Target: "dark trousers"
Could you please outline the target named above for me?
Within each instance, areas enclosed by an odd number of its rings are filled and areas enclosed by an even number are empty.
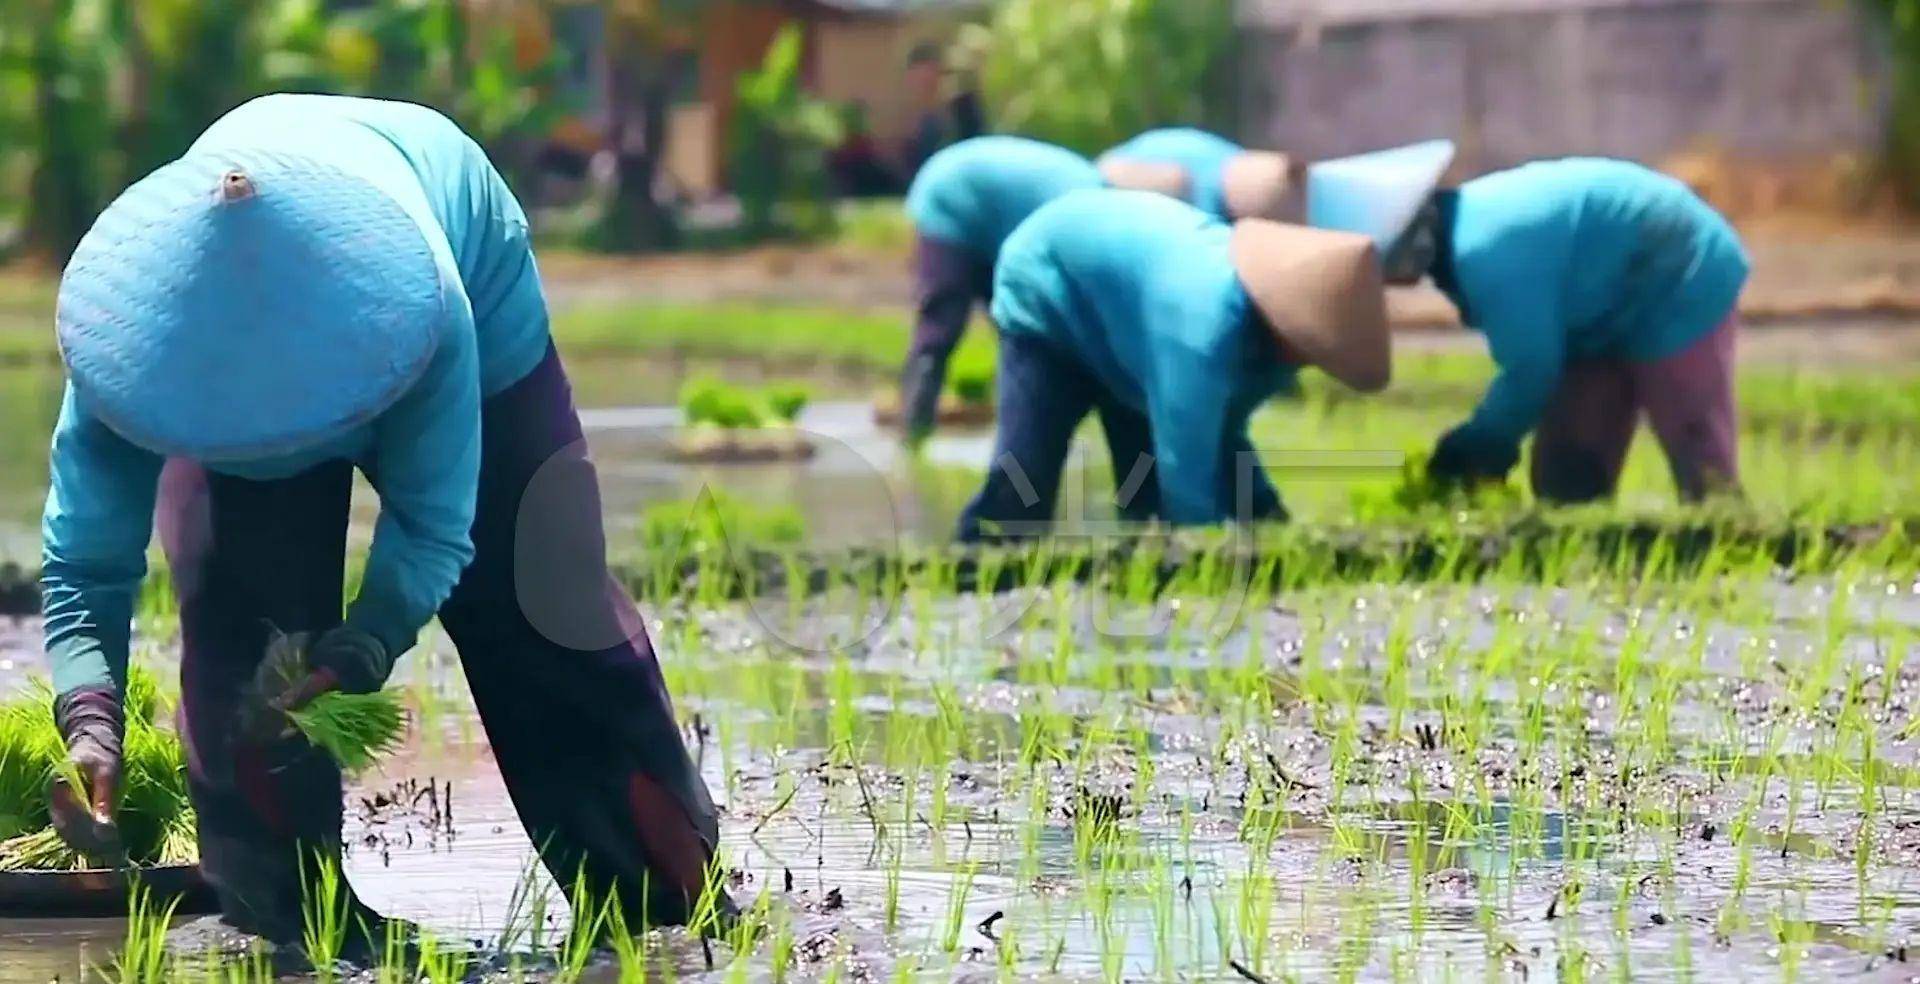
[[[991,303],[993,264],[956,244],[919,235],[916,243],[914,267],[916,318],[906,366],[902,377],[902,406],[908,433],[925,433],[936,421],[939,400],[945,384],[949,359],[963,337],[976,303]]]
[[[998,376],[998,432],[985,486],[961,515],[957,536],[964,542],[1044,536],[1052,523],[1061,479],[1074,434],[1089,412],[1098,412],[1107,438],[1116,487],[1115,506],[1122,521],[1143,522],[1163,518],[1151,427],[1145,415],[1115,399],[1087,370],[1043,341],[1020,335],[1002,335]],[[1242,460],[1251,465],[1251,519],[1274,519],[1286,515],[1277,493],[1255,461],[1245,433],[1223,434],[1223,489],[1238,490]]]
[[[666,686],[639,618],[607,572],[598,485],[559,357],[551,350],[536,371],[483,405],[483,456],[473,537],[477,555],[439,614],[460,660],[509,793],[547,869],[566,887],[583,874],[593,891],[618,894],[631,925],[683,922],[717,837],[714,808],[676,728]],[[260,745],[237,734],[235,709],[262,656],[270,626],[286,632],[321,632],[342,622],[343,570],[353,465],[334,461],[282,481],[248,481],[175,460],[163,480],[160,529],[182,597],[183,707],[191,795],[199,817],[202,868],[234,925],[278,941],[298,938],[303,867],[340,851],[342,776],[328,758],[294,739]]]

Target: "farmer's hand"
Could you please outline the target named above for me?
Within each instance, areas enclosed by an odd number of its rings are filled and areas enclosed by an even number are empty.
[[[946,372],[946,360],[928,352],[911,358],[904,372],[901,387],[901,400],[903,441],[909,449],[917,449],[927,440],[937,423],[939,403],[944,387]]]
[[[386,645],[369,633],[347,626],[339,626],[321,635],[307,652],[307,662],[312,671],[311,676],[286,694],[286,698],[300,698],[285,705],[287,709],[300,707],[321,693],[331,690],[352,694],[374,693],[382,688],[391,672],[394,660]]]
[[[1461,485],[1503,480],[1518,461],[1518,448],[1484,434],[1470,425],[1463,425],[1448,432],[1439,439],[1428,463],[1428,476],[1434,482],[1445,485]]]
[[[58,833],[70,846],[89,857],[110,858],[123,852],[114,816],[121,774],[124,725],[119,695],[105,690],[85,689],[62,695],[55,701],[55,720],[67,748],[69,769],[52,779],[49,792],[51,818]],[[74,788],[74,777],[84,788]]]

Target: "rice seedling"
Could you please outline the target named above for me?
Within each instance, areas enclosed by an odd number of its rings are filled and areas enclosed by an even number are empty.
[[[340,960],[345,951],[348,935],[351,930],[348,889],[338,858],[327,852],[315,850],[309,863],[300,866],[303,903],[302,910],[301,945],[302,951],[319,980],[325,984],[336,979]]]
[[[147,888],[136,881],[130,891],[124,942],[110,972],[111,978],[118,984],[159,984],[171,978],[174,969],[166,945],[166,935],[178,903],[177,899],[168,900],[164,905]]]
[[[397,696],[385,690],[365,695],[330,691],[317,696],[302,707],[283,712],[296,730],[309,742],[326,753],[348,774],[358,774],[401,745],[408,723],[405,707]],[[304,635],[274,633],[256,676],[253,699],[262,701],[286,692],[307,676]]]

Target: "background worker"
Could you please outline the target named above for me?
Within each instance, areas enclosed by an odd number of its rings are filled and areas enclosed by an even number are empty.
[[[1499,480],[1518,462],[1521,441],[1532,433],[1531,485],[1538,498],[1576,504],[1612,496],[1642,411],[1665,452],[1679,495],[1688,502],[1739,488],[1734,366],[1738,298],[1749,272],[1749,259],[1732,225],[1678,180],[1627,161],[1579,158],[1538,162],[1477,178],[1453,190],[1422,194],[1418,162],[1410,174],[1404,150],[1315,167],[1314,210],[1343,197],[1333,186],[1397,186],[1422,197],[1414,229],[1387,254],[1389,280],[1409,284],[1428,274],[1459,309],[1464,322],[1485,335],[1498,372],[1472,417],[1440,438],[1429,462],[1434,477],[1449,481]],[[1314,223],[1342,229],[1351,226],[1325,214]]]
[[[283,94],[251,101],[215,123],[183,156],[136,183],[104,210],[75,252],[61,283],[56,324],[70,380],[50,451],[52,480],[43,522],[43,596],[58,723],[90,798],[59,797],[57,824],[68,835],[109,824],[119,772],[131,609],[144,573],[156,502],[181,609],[183,734],[203,870],[231,927],[285,945],[301,939],[303,881],[340,852],[341,774],[328,757],[299,739],[240,725],[270,632],[311,633],[310,676],[274,701],[294,707],[325,691],[375,692],[436,613],[456,648],[504,780],[544,863],[558,881],[618,895],[631,924],[684,922],[701,890],[717,836],[713,804],[684,746],[645,629],[607,576],[598,486],[562,365],[549,337],[547,311],[522,209],[481,150],[444,116],[408,103]],[[370,480],[381,505],[361,588],[341,614],[350,497],[356,467]]]
[[[909,55],[904,75],[905,91],[917,111],[901,154],[905,173],[911,177],[944,147],[985,134],[986,125],[979,95],[967,75],[951,76],[943,46],[932,42],[923,42],[914,46]]]
[[[1367,238],[1251,219],[1230,226],[1185,203],[1148,192],[1097,189],[1073,192],[1040,209],[1007,240],[995,279],[993,315],[1001,334],[998,434],[986,485],[963,514],[958,533],[962,541],[1043,535],[1051,523],[1062,472],[1075,430],[1090,411],[1099,412],[1111,451],[1121,518],[1187,525],[1285,518],[1284,508],[1252,452],[1247,418],[1303,366],[1316,366],[1357,391],[1376,391],[1389,381],[1390,358],[1379,260]]]
[[[976,303],[984,305],[991,300],[995,264],[1004,242],[1019,224],[1041,206],[1070,191],[1101,186],[1100,174],[1089,160],[1064,148],[1019,137],[987,136],[964,141],[936,154],[916,177],[907,197],[907,211],[917,233],[914,266],[916,319],[901,388],[905,430],[910,443],[923,439],[935,426],[949,359],[963,336]]]
[[[1221,136],[1196,128],[1164,128],[1146,131],[1099,156],[1098,167],[1110,187],[1155,192],[1184,201],[1226,222],[1255,217],[1297,223],[1303,220],[1303,166],[1283,153],[1249,150]]]

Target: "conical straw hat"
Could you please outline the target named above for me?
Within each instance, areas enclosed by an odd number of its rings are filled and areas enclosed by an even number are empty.
[[[1305,167],[1287,154],[1265,151],[1246,151],[1229,158],[1223,169],[1222,182],[1224,196],[1229,213],[1236,219],[1260,218],[1281,222],[1302,223],[1305,217]]]
[[[1250,218],[1236,223],[1230,243],[1231,261],[1242,284],[1267,323],[1284,346],[1356,391],[1375,392],[1387,386],[1391,375],[1391,343],[1386,312],[1384,286],[1378,252],[1370,238],[1353,233],[1323,230]]]

